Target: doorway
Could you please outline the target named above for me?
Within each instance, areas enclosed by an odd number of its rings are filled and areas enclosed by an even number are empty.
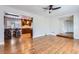
[[[25,16],[21,16],[19,17],[18,15],[8,14],[9,13],[5,14],[4,19],[4,49],[5,53],[28,53],[26,52],[25,52],[25,48],[27,48],[31,49],[32,37],[33,36],[32,33],[32,22],[33,18],[28,16],[23,17]],[[18,52],[16,52],[17,49]],[[19,50],[21,51],[18,51]],[[7,51],[8,51],[9,52],[7,52]]]
[[[71,39],[75,37],[73,37],[74,33],[73,34],[74,30],[74,20],[73,16],[66,16],[68,17],[63,17],[59,18],[61,19],[61,33],[60,33],[56,36],[66,37],[67,38],[71,38]]]

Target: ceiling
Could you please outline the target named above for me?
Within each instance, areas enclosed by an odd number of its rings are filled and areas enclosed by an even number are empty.
[[[79,5],[54,5],[56,6],[60,6],[61,8],[57,10],[53,10],[51,14],[49,14],[48,10],[44,10],[43,8],[49,6],[47,5],[9,5],[9,7],[15,8],[23,11],[30,12],[31,13],[40,15],[44,16],[48,17],[46,16],[52,16],[50,17],[56,16],[60,16],[72,13],[77,12],[79,12]]]

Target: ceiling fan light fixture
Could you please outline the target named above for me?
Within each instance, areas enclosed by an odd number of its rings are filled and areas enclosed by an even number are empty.
[[[49,10],[49,15],[52,11],[53,10]]]
[[[54,5],[50,5],[47,7],[42,9],[48,10],[49,12],[49,14],[54,10],[60,9],[62,7],[54,7]]]

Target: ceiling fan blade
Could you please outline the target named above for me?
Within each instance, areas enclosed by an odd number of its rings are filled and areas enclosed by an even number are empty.
[[[56,10],[61,8],[62,7],[58,7],[56,8],[52,8],[52,10]]]
[[[42,8],[48,10],[50,8]]]

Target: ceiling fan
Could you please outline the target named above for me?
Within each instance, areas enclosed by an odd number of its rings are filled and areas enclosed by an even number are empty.
[[[60,7],[54,7],[54,5],[49,5],[49,6],[42,9],[49,10],[49,14],[50,14],[52,10],[56,10],[62,8]]]

